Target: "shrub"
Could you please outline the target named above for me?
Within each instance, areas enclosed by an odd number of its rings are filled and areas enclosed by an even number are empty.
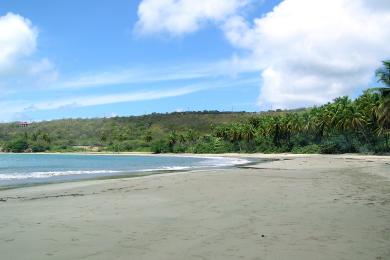
[[[186,147],[184,145],[180,144],[176,144],[174,147],[173,145],[172,152],[177,153],[185,153],[186,151]]]
[[[356,152],[355,145],[354,147],[355,140],[353,139],[348,141],[344,135],[336,135],[338,136],[333,136],[324,141],[320,146],[320,153],[327,154],[336,154],[352,152]]]
[[[233,149],[234,149],[232,144],[224,141],[220,138],[211,136],[210,135],[206,135],[195,144],[190,150],[191,150],[195,153],[221,153],[233,151]]]
[[[166,140],[161,139],[154,142],[153,143],[151,147],[151,151],[154,153],[163,153],[172,152],[172,150],[171,146],[170,146],[168,141]]]
[[[390,153],[390,147],[384,144],[380,145],[378,145],[374,147],[374,152],[377,154],[385,154]]]
[[[320,145],[320,153],[323,154],[336,154],[341,153],[341,149],[339,145],[339,144],[331,142],[327,142]]]
[[[319,145],[315,144],[310,144],[312,145],[307,145],[302,147],[296,146],[293,148],[291,152],[294,153],[301,154],[305,154],[320,153],[321,151],[321,149]]]
[[[18,140],[14,140],[8,143],[6,143],[5,148],[6,151],[16,153],[25,152],[28,148],[28,144],[26,140],[22,139],[16,139]]]
[[[31,148],[30,146],[32,152],[44,152],[50,149],[49,148],[49,147],[44,145],[36,144],[32,145],[31,144]]]

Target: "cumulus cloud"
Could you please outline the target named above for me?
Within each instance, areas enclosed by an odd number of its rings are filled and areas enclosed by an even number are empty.
[[[390,18],[390,6],[389,1],[377,0],[356,0],[352,1],[344,0],[285,0],[263,17],[254,20],[251,24],[240,16],[233,17],[226,22],[223,28],[229,41],[235,46],[250,51],[250,59],[262,70],[261,74],[263,81],[260,96],[260,104],[270,104],[280,107],[290,107],[323,103],[339,95],[350,94],[355,90],[366,86],[371,80],[374,71],[380,64],[381,60],[389,57],[390,53]]]
[[[137,23],[136,28],[140,33],[149,34],[161,32],[177,35],[193,32],[199,29],[204,23],[211,22],[221,22],[231,15],[237,13],[238,9],[246,5],[250,0],[209,0],[205,1],[193,0],[144,0],[139,4],[138,13],[139,20]]]
[[[57,79],[57,71],[52,63],[46,58],[38,59],[33,57],[37,49],[38,30],[28,19],[13,13],[8,13],[5,15],[0,17],[0,86],[2,90],[6,89],[10,89],[24,85],[32,86],[32,83],[45,84]]]
[[[9,13],[4,16],[0,16],[0,72],[10,68],[20,59],[30,55],[35,51],[36,47],[36,42],[38,34],[36,28],[34,28],[29,20],[24,18],[21,16],[11,13]]]
[[[390,57],[390,0],[284,0],[271,11],[256,19],[249,21],[239,13],[241,9],[254,1],[224,0],[199,1],[193,0],[142,0],[138,10],[139,20],[136,27],[146,33],[164,32],[175,35],[197,31],[206,22],[213,22],[222,29],[230,43],[240,51],[234,58],[232,64],[238,72],[257,69],[262,79],[260,95],[260,104],[276,107],[294,107],[324,103],[340,95],[351,94],[367,86],[372,81],[373,73],[383,59]]]

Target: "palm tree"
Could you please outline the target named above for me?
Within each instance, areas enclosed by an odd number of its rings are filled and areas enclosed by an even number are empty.
[[[377,138],[377,134],[373,134],[375,133],[379,127],[377,113],[378,108],[380,105],[380,97],[379,93],[374,93],[369,90],[365,90],[362,95],[355,100],[354,104],[356,108],[365,118],[366,124],[364,124],[361,130],[367,142],[371,142],[375,146]]]
[[[268,137],[270,136],[272,131],[271,124],[272,117],[268,115],[269,116],[265,116],[261,117],[261,121],[258,127],[257,128],[257,132],[259,136]]]
[[[355,131],[356,131],[362,128],[362,127],[366,122],[365,116],[352,104],[351,104],[347,106],[341,112],[341,117],[340,115],[339,120],[336,126],[341,130],[345,132],[350,130]]]
[[[178,141],[183,144],[184,143],[186,142],[186,136],[182,133],[181,132],[178,136]]]
[[[192,144],[194,143],[197,137],[197,136],[194,130],[192,129],[188,129],[185,134],[185,139]]]
[[[282,119],[280,115],[276,115],[276,116],[271,117],[269,122],[268,123],[268,128],[267,130],[270,136],[272,136],[274,146],[280,147],[281,146],[282,132]]]
[[[251,117],[248,121],[248,122],[252,127],[256,129],[261,125],[262,121],[263,120],[259,117]]]
[[[168,143],[170,148],[174,148],[173,147],[176,143],[178,139],[178,137],[175,131],[173,130],[169,133],[168,138]]]
[[[390,60],[386,61],[383,61],[383,66],[380,68],[376,70],[376,77],[378,78],[378,82],[380,82],[384,84],[386,86],[379,88],[376,89],[380,92],[381,92],[382,96],[389,97],[390,97]]]
[[[303,133],[309,134],[311,129],[310,128],[311,123],[310,119],[310,111],[309,113],[305,112],[307,113],[303,113],[301,117],[300,128],[300,132]]]
[[[242,125],[237,123],[233,123],[235,124],[230,125],[228,134],[230,142],[231,142],[238,145],[240,153],[242,150],[242,148],[240,142],[242,141],[243,137]]]
[[[219,126],[214,129],[214,134],[215,136],[223,139],[224,140],[229,140],[230,138],[230,128],[225,126]]]
[[[317,107],[312,109],[309,113],[309,118],[307,128],[309,130],[313,133],[317,142],[317,143],[321,143],[322,140],[327,131],[330,126],[332,119],[332,113],[331,108],[327,106],[322,106],[324,107],[317,108]]]
[[[51,137],[46,133],[45,132],[42,136],[42,139],[49,144],[51,143]]]
[[[150,143],[153,139],[153,137],[151,131],[147,131],[144,137],[144,140],[148,143]]]
[[[241,128],[242,128],[240,124],[232,124],[230,128],[229,137],[230,135],[230,141],[235,142],[240,142],[242,139],[242,132]]]
[[[300,131],[302,127],[301,128],[301,123],[299,115],[296,113],[288,113],[281,117],[281,125],[282,137],[286,140],[288,145],[290,145],[290,141],[292,136],[296,133]]]
[[[386,61],[383,61],[383,66],[376,71],[376,75],[378,79],[378,81],[384,84],[385,86],[373,89],[380,93],[381,97],[381,101],[377,109],[377,113],[379,128],[378,126],[377,133],[382,134],[386,137],[386,143],[388,146],[388,138],[390,134],[390,60]]]
[[[253,141],[255,134],[255,129],[253,125],[251,124],[243,124],[241,128],[241,134],[243,139],[248,143],[252,141]]]

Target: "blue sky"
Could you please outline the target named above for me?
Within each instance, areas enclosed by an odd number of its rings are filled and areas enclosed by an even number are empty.
[[[109,1],[75,0],[59,1],[37,0],[30,2],[19,0],[3,0],[0,4],[0,48],[0,112],[0,121],[31,120],[43,120],[74,117],[97,117],[119,115],[138,115],[147,113],[189,110],[237,110],[255,111],[320,104],[342,94],[355,95],[373,82],[373,71],[390,52],[388,45],[390,31],[377,32],[373,27],[389,20],[389,7],[386,1],[377,0],[377,5],[367,9],[363,0],[361,6],[342,0],[342,4],[329,4],[323,0],[319,0],[321,9],[306,0],[267,1],[261,0],[213,0],[202,2],[191,0],[123,0]],[[340,20],[336,26],[327,15],[311,15],[336,10],[348,18],[355,14],[353,21]],[[359,31],[344,33],[361,25],[358,19],[371,15],[378,17]],[[384,42],[372,42],[359,38],[361,33],[380,38]]]

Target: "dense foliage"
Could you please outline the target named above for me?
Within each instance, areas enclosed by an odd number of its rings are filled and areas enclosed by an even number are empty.
[[[34,123],[26,128],[18,128],[17,124],[0,124],[0,138],[3,150],[12,152],[73,151],[83,150],[108,151],[151,151],[156,153],[175,152],[210,153],[235,152],[254,152],[335,153],[357,152],[364,153],[385,153],[390,152],[390,61],[385,61],[383,67],[377,70],[376,74],[380,82],[385,86],[381,88],[369,89],[356,99],[352,100],[345,96],[319,107],[294,111],[273,111],[255,114],[241,112],[237,113],[212,111],[163,114],[155,114],[137,117],[122,117],[98,119],[84,119],[62,120]]]

